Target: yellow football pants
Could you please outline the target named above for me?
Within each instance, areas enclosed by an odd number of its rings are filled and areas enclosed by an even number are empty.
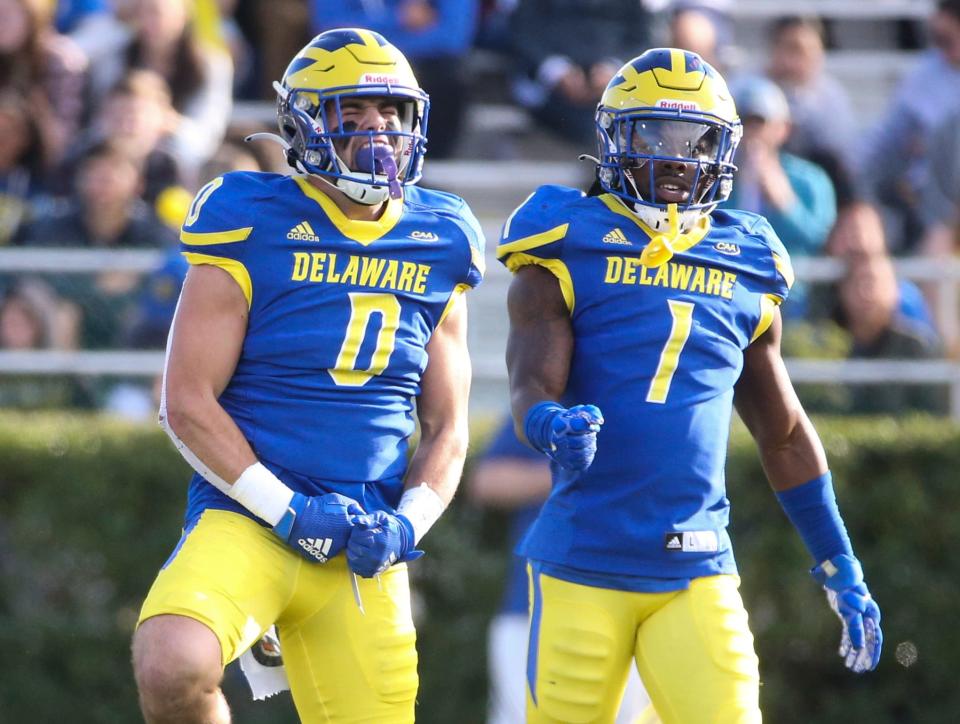
[[[631,663],[634,659],[660,720],[665,724],[754,724],[760,721],[758,664],[745,610],[738,591],[739,578],[731,574],[694,579],[687,590],[664,593],[636,593],[588,586],[560,580],[531,569],[531,625],[527,677],[527,720],[529,724],[577,724],[614,722]]]
[[[343,554],[322,565],[306,561],[268,530],[247,517],[227,511],[207,510],[181,541],[174,555],[155,580],[141,611],[140,622],[159,614],[178,614],[207,624],[220,641],[224,665],[235,659],[260,638],[270,625],[277,623],[283,658],[297,711],[303,722],[367,722],[371,724],[413,723],[414,703],[418,685],[417,658],[406,565],[394,566],[377,579],[358,579],[365,614],[361,614],[353,593],[350,574]]]

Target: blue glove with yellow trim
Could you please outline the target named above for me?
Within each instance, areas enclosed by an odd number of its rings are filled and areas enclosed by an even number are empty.
[[[341,552],[346,546],[353,526],[351,521],[352,517],[364,512],[360,505],[351,498],[335,493],[309,497],[295,492],[285,513],[278,523],[273,527],[273,532],[286,542],[302,556],[312,562],[324,563]]]
[[[545,401],[532,406],[525,417],[524,432],[531,445],[546,454],[561,467],[572,472],[581,472],[589,468],[595,456],[597,448],[597,434],[604,421],[601,411],[594,405],[577,405],[567,409],[556,402]]]
[[[371,514],[355,516],[351,519],[352,527],[346,547],[346,554],[348,565],[353,572],[367,579],[382,573],[395,563],[415,560],[423,555],[423,551],[415,550],[415,535],[412,523],[405,515],[393,515],[384,511],[377,511]]]
[[[857,559],[841,553],[813,568],[811,572],[816,581],[824,587],[829,604],[841,620],[843,628],[839,653],[847,668],[858,674],[875,669],[880,659],[883,638],[880,623],[881,616],[879,607],[872,598],[864,582],[861,565]]]

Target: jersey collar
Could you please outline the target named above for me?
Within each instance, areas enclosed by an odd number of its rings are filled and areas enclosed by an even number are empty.
[[[615,195],[608,193],[604,193],[597,197],[613,212],[632,220],[651,240],[660,234],[644,222],[635,214],[629,210],[622,200]],[[686,248],[690,248],[703,239],[710,230],[710,217],[706,215],[707,223],[702,227],[697,226],[685,235],[690,238],[690,244]]]
[[[330,220],[344,236],[363,245],[367,245],[387,234],[397,223],[402,215],[403,207],[403,199],[389,199],[383,214],[376,221],[357,220],[347,217],[329,197],[310,183],[306,176],[294,174],[293,179],[305,196],[315,201],[319,205]]]

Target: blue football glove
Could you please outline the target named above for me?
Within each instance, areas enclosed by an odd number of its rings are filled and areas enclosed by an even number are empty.
[[[364,512],[356,501],[348,497],[334,493],[309,497],[295,492],[286,513],[272,530],[308,561],[324,563],[341,552],[346,546],[352,527],[351,518]]]
[[[601,411],[594,405],[577,405],[567,409],[554,402],[542,402],[530,409],[525,420],[525,431],[528,441],[535,447],[545,453],[561,467],[572,472],[581,472],[589,468],[595,456],[597,448],[597,434],[604,421]]]
[[[843,628],[839,654],[848,668],[856,673],[862,673],[876,668],[880,658],[883,638],[880,626],[881,613],[877,604],[872,598],[864,582],[861,565],[855,557],[841,554],[815,567],[811,572],[816,581],[824,587],[830,606],[841,620]]]
[[[362,577],[369,578],[382,573],[395,563],[411,561],[422,556],[424,552],[414,549],[415,541],[413,526],[404,515],[393,515],[383,511],[377,511],[371,514],[357,516],[352,519],[353,527],[346,548],[346,557],[351,570]]]

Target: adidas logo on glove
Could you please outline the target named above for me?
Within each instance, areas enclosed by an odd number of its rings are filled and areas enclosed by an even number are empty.
[[[333,543],[332,538],[300,538],[297,543],[311,556],[321,563],[325,563],[328,559],[328,555]]]

